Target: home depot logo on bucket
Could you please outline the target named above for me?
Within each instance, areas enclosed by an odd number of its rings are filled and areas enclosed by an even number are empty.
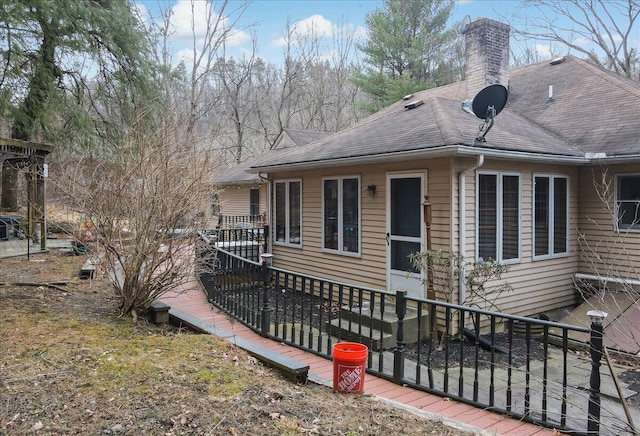
[[[338,385],[338,391],[343,392],[356,392],[362,390],[361,384],[362,384],[362,365],[350,366],[338,365],[339,380]]]
[[[364,393],[365,366],[368,353],[368,347],[362,344],[347,342],[335,343],[332,350],[333,364],[333,389],[338,392],[345,393]]]

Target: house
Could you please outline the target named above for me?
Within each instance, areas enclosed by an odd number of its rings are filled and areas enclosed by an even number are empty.
[[[229,217],[220,219],[218,221],[226,221],[232,217],[244,217],[236,219],[253,222],[266,218],[267,209],[268,185],[267,180],[262,178],[259,174],[253,174],[247,171],[256,159],[250,159],[223,172],[213,180],[218,189],[213,198],[213,215],[217,217]],[[329,135],[330,133],[289,129],[284,129],[275,142],[274,150],[279,150],[293,146],[304,145]]]
[[[340,132],[302,146],[267,152],[251,163],[249,171],[269,179],[273,264],[277,267],[357,285],[390,290],[405,289],[410,296],[426,297],[425,273],[412,268],[406,255],[428,248],[423,202],[426,195],[431,206],[431,249],[463,256],[469,262],[493,259],[510,267],[505,277],[514,291],[502,294],[496,304],[501,311],[522,315],[531,315],[576,304],[579,298],[574,279],[589,278],[640,284],[640,86],[570,55],[508,71],[510,28],[506,25],[483,17],[470,23],[464,30],[467,62],[466,81],[416,93]],[[507,104],[483,139],[479,133],[483,121],[462,110],[462,104],[490,84],[503,84],[508,90]],[[448,300],[458,304],[470,301],[465,279],[458,279]]]

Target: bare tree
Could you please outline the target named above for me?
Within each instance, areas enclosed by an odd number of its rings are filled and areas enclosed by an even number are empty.
[[[231,2],[227,0],[214,4],[210,2],[198,2],[190,0],[189,54],[182,59],[175,59],[175,55],[170,46],[170,39],[176,37],[176,31],[173,27],[176,13],[172,6],[161,10],[159,17],[151,17],[151,23],[148,34],[152,40],[152,45],[157,48],[156,60],[161,67],[164,87],[163,94],[168,107],[172,108],[177,125],[182,125],[186,136],[192,138],[191,146],[197,146],[195,138],[202,142],[207,133],[215,136],[219,129],[219,121],[211,123],[216,117],[211,114],[221,107],[222,94],[211,85],[215,79],[217,59],[224,57],[225,47],[229,40],[242,32],[239,21],[250,3],[246,1],[240,2]]]
[[[355,55],[355,29],[344,24],[333,27],[331,38],[325,38],[313,28],[301,29],[298,24],[287,23],[284,39],[283,64],[278,70],[269,65],[256,71],[255,85],[261,89],[260,93],[263,97],[258,106],[259,130],[269,148],[273,147],[278,137],[285,128],[333,132],[338,131],[356,122],[360,116],[356,103],[360,96],[358,88],[350,83],[349,79],[353,70],[352,61]],[[323,44],[329,40],[328,46]]]
[[[180,130],[166,121],[153,133],[139,125],[133,126],[110,159],[83,161],[67,167],[60,188],[66,194],[69,204],[92,221],[96,248],[103,257],[105,269],[112,281],[120,315],[130,315],[135,319],[149,307],[153,301],[165,293],[178,287],[188,279],[194,268],[193,237],[205,227],[204,217],[213,188],[208,179],[211,173],[206,153],[191,154],[182,152],[188,145]]]
[[[526,38],[531,38],[559,43],[585,56],[597,65],[634,80],[640,80],[639,72],[640,54],[634,38],[639,28],[640,2],[636,0],[612,0],[608,1],[588,0],[534,0],[521,3],[525,9],[534,8],[536,13],[526,12],[526,16],[519,18],[523,26],[512,26],[516,34]]]
[[[260,89],[255,87],[254,80],[254,69],[257,63],[255,36],[254,36],[252,52],[240,59],[221,57],[216,64],[215,68],[217,81],[220,85],[223,104],[222,111],[225,118],[232,126],[228,134],[221,135],[223,141],[230,143],[224,150],[230,150],[236,163],[242,163],[246,157],[244,152],[252,138],[255,138],[255,124],[256,112],[263,93]]]

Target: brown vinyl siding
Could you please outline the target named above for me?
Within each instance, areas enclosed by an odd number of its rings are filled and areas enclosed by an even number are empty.
[[[260,189],[260,196],[259,200],[260,206],[260,213],[266,212],[267,208],[267,185],[264,183],[259,185],[230,185],[221,187],[219,192],[220,210],[221,214],[228,216],[246,216],[250,215],[250,189]]]
[[[426,172],[426,184],[433,206],[433,241],[434,247],[446,249],[450,246],[449,229],[450,205],[450,185],[447,160],[397,163],[390,165],[375,165],[271,174],[271,180],[298,178],[302,179],[303,199],[303,244],[301,249],[273,244],[274,265],[285,269],[344,282],[380,289],[386,289],[387,272],[386,253],[386,182],[388,173],[403,172]],[[361,176],[361,223],[362,231],[361,252],[359,257],[325,252],[322,251],[322,178],[331,176]],[[376,184],[376,194],[370,198],[366,193],[366,186]]]
[[[438,159],[434,160],[272,174],[272,179],[301,178],[303,193],[303,247],[299,249],[277,245],[273,247],[274,265],[285,269],[363,286],[386,289],[386,178],[389,173],[405,172],[426,172],[426,185],[433,212],[432,233],[432,248],[458,253],[458,199],[458,172],[474,163],[476,159]],[[520,262],[511,265],[504,279],[512,285],[514,291],[502,294],[496,304],[501,311],[521,315],[533,315],[540,312],[577,304],[577,295],[573,283],[573,276],[578,270],[577,238],[578,210],[578,170],[574,167],[539,165],[488,160],[479,170],[519,173],[521,192]],[[362,240],[360,257],[322,252],[322,177],[356,175],[361,176]],[[566,175],[569,181],[569,255],[533,261],[532,234],[532,186],[534,174]],[[475,239],[476,170],[466,174],[466,241],[465,258],[475,261]],[[375,196],[367,197],[365,190],[370,183],[377,185]],[[458,302],[458,282],[452,285],[451,301]],[[450,233],[450,228],[455,230],[455,237]]]
[[[578,272],[577,238],[578,208],[578,172],[576,167],[569,167],[488,160],[478,170],[468,172],[466,179],[466,258],[475,261],[476,252],[475,233],[476,171],[499,171],[519,173],[521,186],[520,262],[509,265],[509,272],[502,278],[513,287],[513,291],[502,294],[496,302],[497,307],[500,311],[525,316],[576,304],[578,295],[573,284],[573,275]],[[569,177],[569,256],[533,261],[532,241],[533,233],[532,208],[533,181],[534,174],[565,175]]]
[[[581,273],[590,274],[595,274],[605,277],[640,280],[640,231],[623,229],[617,232],[614,218],[616,191],[616,174],[640,174],[640,167],[636,165],[614,165],[585,167],[580,170],[580,204],[579,227],[581,232],[584,236],[584,250],[581,254],[579,269]],[[601,186],[596,187],[594,181]]]

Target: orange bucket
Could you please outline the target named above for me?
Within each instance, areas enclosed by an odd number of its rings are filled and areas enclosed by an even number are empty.
[[[365,366],[368,355],[368,347],[360,343],[346,342],[335,343],[332,350],[333,362],[333,390],[340,393],[364,393]]]

